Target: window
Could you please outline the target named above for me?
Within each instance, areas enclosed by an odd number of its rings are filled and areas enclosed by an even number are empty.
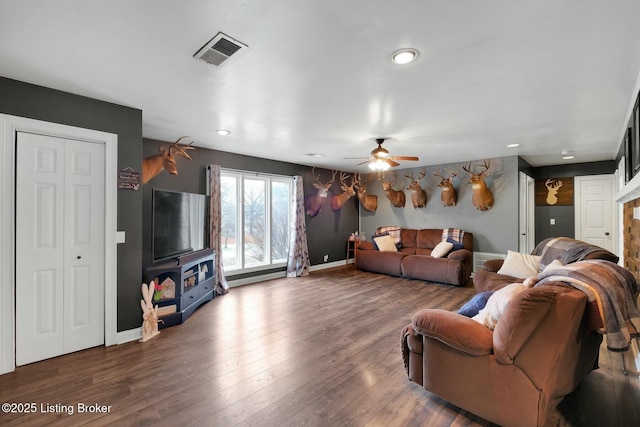
[[[263,270],[268,268],[286,266],[289,244],[289,231],[293,182],[292,177],[264,175],[248,172],[227,170],[221,169],[221,206],[222,222],[221,227],[222,237],[221,242],[223,257],[224,271],[237,273]]]

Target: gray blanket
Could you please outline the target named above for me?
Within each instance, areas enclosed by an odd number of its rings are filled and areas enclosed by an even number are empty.
[[[554,260],[558,259],[565,265],[571,263],[584,260],[590,254],[597,251],[602,251],[603,249],[597,246],[587,243],[564,237],[558,237],[554,238],[549,238],[541,242],[534,250],[531,254],[541,256],[540,267],[541,271]]]
[[[596,304],[601,317],[604,328],[601,332],[606,334],[607,349],[614,351],[625,351],[629,349],[631,338],[640,336],[640,313],[637,306],[638,284],[634,276],[626,269],[609,261],[601,260],[586,260],[572,263],[556,269],[551,269],[538,275],[539,280],[535,286],[540,286],[546,283],[558,281],[566,283],[584,292],[591,304]]]

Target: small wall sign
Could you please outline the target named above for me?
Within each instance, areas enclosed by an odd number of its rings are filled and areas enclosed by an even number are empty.
[[[138,191],[140,187],[140,174],[130,167],[126,167],[118,172],[118,189],[122,189]]]
[[[536,206],[572,206],[573,202],[574,180],[572,176],[567,178],[556,178],[536,179],[535,184],[535,196]]]

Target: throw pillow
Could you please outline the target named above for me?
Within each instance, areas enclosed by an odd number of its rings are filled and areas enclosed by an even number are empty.
[[[502,266],[497,273],[523,279],[528,277],[537,275],[539,273],[539,269],[541,256],[539,256],[524,254],[512,251],[508,251],[507,255]]]
[[[485,307],[480,310],[478,314],[472,317],[472,319],[484,325],[490,329],[493,330],[500,318],[504,313],[513,297],[529,287],[521,283],[513,283],[502,288],[494,292],[488,300]]]
[[[478,314],[481,309],[485,308],[487,302],[490,297],[495,291],[485,291],[475,295],[460,308],[457,313],[464,316],[468,317],[472,317]]]
[[[436,245],[433,249],[431,253],[431,256],[435,258],[441,258],[445,256],[450,252],[453,247],[453,244],[446,241],[442,241]]]
[[[446,241],[453,244],[452,252],[455,251],[459,250],[464,248],[464,247],[463,243],[457,241],[450,238],[447,238]]]
[[[378,237],[385,236],[389,236],[389,233],[387,232],[383,232],[381,233],[373,234],[371,240],[375,250],[379,250],[379,249],[375,241],[376,238]]]
[[[391,236],[387,235],[385,236],[381,236],[374,239],[375,243],[377,246],[379,251],[384,251],[397,252],[397,248],[396,248],[394,240]]]

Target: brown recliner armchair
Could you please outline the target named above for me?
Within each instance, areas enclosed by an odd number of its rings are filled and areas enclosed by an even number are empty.
[[[455,313],[437,309],[423,309],[414,315],[411,323],[403,329],[401,346],[405,368],[410,379],[441,398],[492,422],[505,426],[539,426],[544,424],[550,411],[554,409],[566,394],[572,392],[589,372],[596,368],[602,336],[591,330],[585,310],[587,299],[585,294],[564,284],[554,283],[525,290],[514,297],[493,331],[472,319]]]

